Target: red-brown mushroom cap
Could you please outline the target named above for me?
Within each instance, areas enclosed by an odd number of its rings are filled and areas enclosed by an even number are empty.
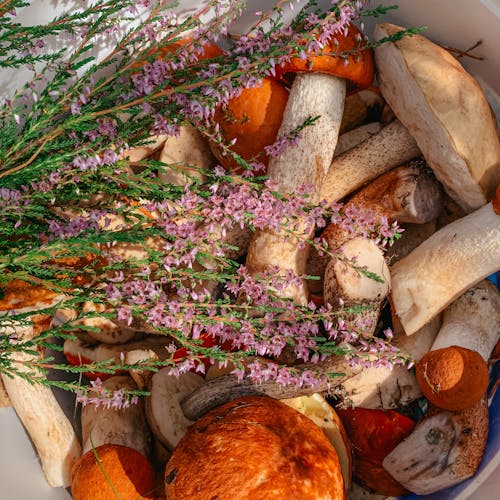
[[[111,498],[121,498],[122,500],[151,499],[153,495],[154,486],[154,470],[147,458],[137,451],[126,446],[111,444],[105,444],[87,452],[74,464],[72,471],[72,479],[71,492],[74,500],[107,500]]]
[[[260,85],[243,89],[240,95],[230,100],[227,106],[217,108],[215,115],[215,120],[219,125],[222,136],[227,144],[236,138],[236,142],[229,148],[247,161],[254,160],[267,166],[269,158],[264,149],[275,142],[282,120],[283,114],[288,98],[288,93],[284,86],[272,78],[264,77]],[[224,167],[238,173],[244,170],[230,155],[223,155],[219,146],[212,142],[210,145],[213,153]],[[254,172],[260,174],[265,172]]]
[[[374,73],[374,66],[373,53],[371,49],[363,49],[364,37],[357,27],[350,23],[346,34],[340,34],[332,38],[329,43],[322,51],[308,55],[304,58],[294,57],[288,62],[276,67],[276,75],[279,80],[290,81],[290,73],[317,72],[331,74],[349,81],[359,88],[367,88],[372,84]],[[342,54],[349,51],[355,51],[347,56]]]

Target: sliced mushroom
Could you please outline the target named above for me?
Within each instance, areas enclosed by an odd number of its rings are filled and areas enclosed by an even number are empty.
[[[390,453],[386,457],[383,462],[384,468],[399,482],[409,490],[420,495],[426,495],[457,484],[471,477],[476,471],[481,461],[485,449],[488,432],[488,408],[485,398],[474,406],[459,412],[440,411],[431,413],[418,423],[413,432]]]
[[[154,374],[150,382],[150,395],[146,400],[146,416],[151,429],[157,439],[169,450],[173,450],[188,428],[195,419],[184,413],[181,408],[181,401],[203,385],[204,379],[197,375],[187,372],[178,377],[172,374],[170,368],[164,368]]]
[[[151,437],[145,416],[144,401],[140,400],[135,404],[131,404],[127,407],[118,409],[112,407],[98,406],[90,404],[83,407],[81,417],[83,454],[104,444],[113,444],[126,446],[134,449],[146,457],[151,455]],[[104,390],[113,391],[123,390],[130,391],[138,389],[131,377],[118,375],[110,378],[103,382]]]
[[[420,245],[406,257],[391,266],[392,290],[392,301],[395,313],[398,317],[407,335],[413,334],[444,309],[464,292],[475,284],[498,270],[500,266],[500,216],[495,213],[491,203],[443,227]]]
[[[384,43],[375,49],[378,77],[382,94],[400,121],[404,124],[415,139],[426,160],[451,197],[468,212],[478,209],[494,196],[494,191],[500,181],[500,145],[495,118],[479,85],[474,79],[449,52],[421,35],[413,35],[394,42]],[[376,26],[374,33],[375,41],[404,29],[393,24],[385,23]]]

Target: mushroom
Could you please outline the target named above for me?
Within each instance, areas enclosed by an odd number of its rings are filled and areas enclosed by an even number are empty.
[[[339,201],[362,186],[390,169],[420,156],[421,154],[414,139],[400,121],[395,120],[381,129],[378,133],[370,137],[355,147],[334,158],[323,181],[321,189],[320,198],[332,202]]]
[[[8,396],[7,392],[3,383],[2,379],[0,377],[0,408],[13,406]]]
[[[235,400],[215,409],[193,424],[174,451],[165,471],[165,495],[170,500],[180,500],[199,497],[208,498],[225,500],[235,498],[295,498],[303,500],[332,499],[344,499],[345,492],[341,469],[337,453],[322,431],[308,418],[286,405],[271,398],[254,396]]]
[[[144,456],[149,458],[151,451],[151,438],[145,415],[144,401],[140,400],[135,404],[130,404],[130,406],[118,409],[113,407],[107,407],[103,405],[97,406],[90,404],[83,407],[81,415],[82,441],[82,455],[104,444],[115,444],[133,448]],[[105,391],[113,392],[121,390],[130,391],[138,389],[131,377],[126,375],[116,375],[106,380],[102,385]]]
[[[346,490],[350,489],[352,478],[352,458],[350,442],[342,422],[333,408],[322,395],[318,393],[314,393],[309,396],[304,396],[288,399],[282,399],[281,402],[295,409],[313,421],[323,432],[337,452],[339,459]]]
[[[407,335],[413,334],[456,299],[465,291],[500,268],[500,216],[494,212],[492,202],[475,211],[443,227],[420,245],[407,256],[391,266],[392,300],[394,311]]]
[[[500,182],[500,142],[495,118],[479,85],[472,76],[465,71],[457,59],[446,50],[421,35],[416,35],[393,42],[385,43],[374,49],[381,92],[399,120],[406,126],[415,139],[426,160],[451,197],[468,212],[478,209],[493,197],[495,189]],[[405,29],[392,24],[384,23],[376,26],[374,33],[375,41]]]
[[[415,161],[393,169],[377,178],[350,198],[343,207],[343,211],[347,212],[352,209],[368,211],[378,221],[385,217],[390,222],[398,221],[419,223],[424,223],[437,217],[441,204],[441,197],[439,188],[432,175],[427,172],[420,161]],[[319,256],[317,251],[312,250],[307,263],[307,274],[320,278],[308,281],[309,289],[313,292],[319,292],[323,287],[323,277],[327,263],[330,259],[328,255]],[[323,232],[321,236],[328,244],[331,249],[336,249],[352,236],[338,225],[330,224]]]
[[[334,158],[358,145],[367,139],[380,132],[382,127],[380,122],[371,122],[353,129],[340,135],[339,136],[334,153]]]
[[[169,450],[173,450],[186,431],[195,419],[186,418],[181,408],[181,401],[187,396],[191,394],[205,382],[201,376],[189,372],[176,376],[172,374],[170,368],[166,367],[154,374],[150,381],[149,390],[150,394],[146,399],[146,416],[151,429],[157,439]]]
[[[380,116],[381,111],[384,105],[384,101],[379,91],[374,90],[370,88],[356,92],[347,96],[345,100],[344,108],[340,130],[340,134],[343,135],[355,129],[359,128],[368,122],[377,120]]]
[[[353,454],[353,479],[361,486],[377,493],[393,496],[399,496],[408,492],[395,480],[391,476],[382,466],[385,457],[405,438],[411,433],[415,426],[414,421],[396,411],[391,410],[385,411],[373,409],[360,408],[338,409],[336,410],[345,428],[351,443]]]
[[[151,137],[141,146],[137,146],[123,151],[120,156],[127,159],[131,163],[137,163],[146,158],[150,156],[161,148],[162,148],[164,144],[168,137],[167,135],[156,135]]]
[[[457,412],[430,410],[423,420],[417,424],[412,433],[386,456],[383,462],[383,466],[395,479],[409,490],[420,495],[426,495],[457,484],[471,477],[476,471],[481,461],[485,449],[488,432],[488,409],[486,400],[482,399],[470,408]]]
[[[105,444],[87,452],[76,463],[72,471],[71,491],[73,500],[91,500],[117,498],[126,499],[139,499],[152,500],[155,487],[155,475],[152,465],[146,457],[134,449],[126,446],[111,444]]]
[[[247,162],[257,162],[262,164],[264,168],[268,165],[269,157],[265,152],[265,147],[270,146],[275,142],[288,98],[288,93],[284,86],[271,77],[264,77],[259,85],[243,89],[239,95],[231,99],[226,106],[217,108],[214,118],[220,129],[221,135],[226,143],[234,143],[229,148]],[[211,141],[210,146],[221,165],[234,172],[241,173],[245,170],[231,155],[226,153],[217,143]],[[256,170],[253,174],[262,174],[265,170]]]
[[[10,353],[10,359],[21,376],[5,372],[0,375],[12,405],[26,430],[35,447],[48,483],[53,487],[68,487],[71,480],[71,468],[74,462],[81,455],[81,448],[73,426],[56,399],[50,387],[28,380],[34,376],[45,377],[45,373],[30,367],[30,363],[37,360],[38,355],[19,351]],[[49,290],[20,281],[15,280],[2,290],[3,295],[0,301],[0,310],[3,314],[32,313],[41,312],[30,316],[34,324],[20,326],[14,325],[2,328],[6,332],[5,328],[13,329],[8,334],[14,334],[17,338],[16,342],[30,341],[45,330],[48,325],[43,310],[54,306],[61,300],[60,296]]]
[[[210,150],[208,143],[198,130],[190,125],[186,125],[179,127],[179,136],[169,136],[164,143],[160,156],[159,161],[169,165],[157,174],[163,183],[184,186],[192,183],[194,178],[202,184],[205,180],[204,170],[207,170],[215,165],[216,161]]]
[[[488,360],[500,336],[500,293],[494,284],[485,280],[469,290],[444,310],[443,317],[443,324],[430,350],[418,363],[416,369],[417,379],[426,398],[440,408],[451,410],[460,410],[471,406],[484,397],[489,382]]]
[[[278,135],[280,139],[292,133],[308,119],[319,115],[319,119],[302,130],[299,144],[287,148],[280,156],[271,158],[268,168],[268,176],[276,185],[276,190],[284,194],[295,194],[296,190],[305,185],[312,184],[311,202],[319,201],[322,181],[330,165],[337,141],[344,103],[346,84],[344,77],[353,80],[356,84],[368,86],[371,82],[373,69],[370,51],[362,51],[359,60],[355,57],[350,56],[346,65],[343,58],[323,55],[307,56],[305,60],[298,58],[292,58],[289,64],[277,69],[280,74],[299,72],[294,80],[283,116],[283,120]],[[287,232],[257,231],[249,244],[246,264],[251,273],[257,274],[277,265],[284,272],[288,270],[298,277],[304,274],[308,251],[301,248],[296,238],[289,238]],[[357,37],[359,32],[351,25],[347,36],[339,36],[339,46],[326,49],[333,51],[349,50],[359,45]],[[292,299],[298,304],[306,304],[308,299],[306,286],[289,286],[282,291],[283,295]],[[301,227],[304,236],[308,236]]]

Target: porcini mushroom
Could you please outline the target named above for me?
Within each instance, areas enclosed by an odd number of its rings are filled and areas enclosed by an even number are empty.
[[[82,455],[93,449],[105,444],[113,444],[125,446],[134,449],[146,457],[151,454],[151,436],[146,420],[143,399],[134,404],[121,408],[107,407],[103,405],[97,406],[89,404],[83,407],[81,417],[82,439]],[[115,375],[101,384],[104,390],[112,392],[122,390],[128,391],[137,390],[137,386],[128,375]]]
[[[383,462],[383,467],[390,473],[392,477],[411,491],[420,495],[427,495],[462,482],[473,475],[476,471],[482,459],[488,434],[488,408],[486,400],[482,399],[472,407],[459,412],[441,411],[430,411],[422,421],[418,423],[412,433],[386,456]]]
[[[398,118],[415,138],[426,160],[451,197],[468,212],[478,209],[494,196],[494,191],[500,181],[500,142],[495,118],[479,85],[474,79],[448,51],[421,35],[416,35],[380,45],[375,50],[375,55],[379,81],[382,94]],[[404,29],[393,24],[385,23],[376,26],[374,33],[375,41]]]
[[[492,202],[475,211],[443,227],[420,245],[407,256],[391,266],[392,292],[392,301],[395,313],[398,317],[407,335],[413,334],[468,289],[500,268],[500,216],[494,212]]]
[[[285,137],[304,124],[307,119],[319,116],[318,120],[301,131],[300,144],[288,147],[277,157],[271,158],[268,168],[268,176],[276,185],[276,190],[285,194],[294,194],[297,189],[308,184],[312,186],[311,202],[319,201],[323,179],[330,165],[336,145],[343,110],[346,88],[346,77],[362,87],[370,84],[373,76],[373,63],[370,51],[366,50],[361,52],[361,57],[351,56],[347,59],[320,54],[307,56],[304,60],[295,56],[288,64],[276,70],[282,74],[293,72],[298,73],[294,80],[277,137]],[[298,277],[304,274],[308,251],[299,247],[299,241],[288,237],[287,233],[260,231],[255,233],[249,245],[246,264],[251,273],[257,274],[277,265],[283,272],[290,271]],[[339,36],[339,46],[326,48],[323,52],[348,50],[359,47],[358,30],[351,25],[346,36]],[[306,304],[308,300],[307,288],[303,286],[288,286],[281,293],[286,297],[292,298],[297,304]]]

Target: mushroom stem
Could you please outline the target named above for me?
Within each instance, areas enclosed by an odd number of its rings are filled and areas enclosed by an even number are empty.
[[[382,127],[380,122],[372,122],[367,124],[363,125],[344,133],[339,136],[334,154],[334,158],[353,148],[374,135],[380,132]]]
[[[338,201],[368,182],[392,168],[417,157],[421,154],[415,141],[408,131],[399,121],[395,120],[385,127],[378,133],[367,139],[357,146],[345,152],[334,159],[323,182],[320,196],[330,202]]]
[[[186,418],[194,421],[210,410],[216,407],[241,396],[258,395],[263,395],[278,399],[287,399],[327,391],[343,383],[346,379],[355,375],[360,372],[361,368],[350,367],[344,356],[331,356],[324,361],[316,364],[306,363],[295,368],[302,370],[307,369],[323,374],[339,373],[334,378],[326,376],[321,384],[310,387],[284,386],[273,380],[258,384],[245,377],[241,382],[235,375],[224,375],[208,381],[182,400],[181,407]]]
[[[495,214],[491,202],[476,211],[444,227],[435,233],[406,257],[399,261],[391,267],[392,286],[392,298],[394,309],[407,335],[413,334],[456,299],[466,290],[499,269],[500,265],[500,216]]]
[[[320,74],[299,74],[295,78],[285,110],[278,137],[282,137],[292,132],[309,118],[321,116],[316,122],[302,130],[299,145],[290,146],[278,157],[271,158],[268,169],[269,178],[277,185],[277,191],[288,194],[295,194],[299,188],[308,184],[312,186],[311,201],[315,202],[319,200],[322,182],[331,162],[336,145],[345,97],[345,80],[330,75]],[[292,238],[284,232],[259,231],[253,237],[248,248],[247,265],[251,273],[257,274],[278,264],[283,273],[289,269],[297,276],[304,275],[308,254],[308,250],[300,248],[298,239]],[[283,292],[284,296],[293,298],[296,303],[305,305],[308,301],[306,284],[301,287],[288,287]],[[304,233],[305,238],[312,236]]]
[[[435,350],[452,346],[460,346],[477,352],[481,355],[485,362],[489,361],[490,355],[500,337],[500,293],[494,284],[486,279],[468,290],[443,311],[443,324],[430,350]]]
[[[126,408],[117,409],[112,407],[108,408],[102,405],[98,407],[91,404],[87,405],[83,408],[81,417],[83,454],[104,444],[113,444],[126,446],[134,449],[146,457],[150,456],[151,451],[150,432],[145,417],[144,403],[141,399],[137,404],[132,404]],[[103,387],[108,391],[127,390],[137,390],[137,386],[129,376],[114,376],[103,382]]]
[[[0,408],[13,406],[9,398],[6,390],[1,378],[0,379]]]
[[[17,351],[10,354],[10,361],[16,369],[23,376],[0,374],[0,379],[3,383],[13,407],[26,430],[36,449],[44,474],[50,486],[55,487],[68,487],[71,483],[71,469],[75,461],[80,457],[81,447],[73,427],[70,421],[62,409],[49,386],[33,383],[30,377],[36,376],[45,377],[45,373],[30,367],[40,355]],[[57,296],[47,290],[27,285],[17,291],[25,292],[16,299],[31,305],[17,309],[10,309],[10,313],[24,313],[35,312],[54,305],[61,300],[61,296]],[[45,327],[36,324],[36,318],[44,316],[32,315],[33,325],[25,326],[12,326],[15,335],[23,341],[31,340],[41,333],[40,329]],[[15,299],[8,288],[4,291],[6,296]],[[31,296],[40,297],[30,303]]]

